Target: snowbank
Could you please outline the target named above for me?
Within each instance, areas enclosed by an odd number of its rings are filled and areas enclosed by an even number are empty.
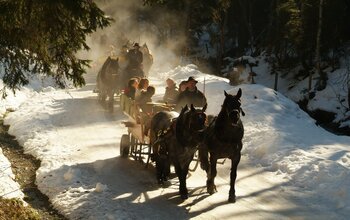
[[[15,177],[11,169],[11,164],[3,154],[1,147],[0,149],[0,197],[7,198],[18,198],[23,199],[24,195],[20,188],[19,184],[15,181]]]
[[[348,88],[347,84],[349,80],[348,69],[345,64],[342,64],[341,68],[333,72],[326,70],[328,76],[327,87],[321,91],[316,91],[315,96],[309,102],[307,106],[308,110],[313,111],[318,109],[329,112],[335,113],[334,123],[339,123],[341,127],[350,126],[350,112],[348,109],[348,102],[347,98]],[[303,79],[294,79],[301,67],[296,67],[287,73],[280,73],[278,80],[278,85],[277,90],[289,98],[296,102],[300,101],[306,98],[308,94],[308,78]],[[245,60],[250,63],[257,63],[258,65],[253,67],[253,71],[258,74],[254,79],[257,84],[260,84],[270,88],[274,88],[275,76],[271,74],[271,66],[266,61],[266,56],[262,54],[262,56],[255,58],[248,56],[243,56],[235,60],[231,58],[226,59],[231,62],[228,66],[227,72],[232,68],[233,63],[239,60]],[[240,74],[240,80],[247,83],[251,82],[248,80],[250,69],[247,64],[245,69]],[[319,76],[316,74],[313,75],[312,85],[315,86]]]

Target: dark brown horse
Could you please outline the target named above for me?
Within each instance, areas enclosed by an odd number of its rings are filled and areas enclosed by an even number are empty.
[[[174,165],[176,174],[180,183],[179,192],[182,199],[188,199],[188,192],[186,184],[186,178],[189,170],[189,166],[198,147],[203,138],[203,131],[205,127],[206,117],[205,111],[206,109],[206,105],[201,109],[195,109],[192,104],[189,109],[186,105],[182,110],[177,118],[170,114],[171,113],[161,112],[157,113],[152,119],[151,124],[151,137],[155,135],[156,139],[153,145],[153,150],[155,157],[157,173],[157,179],[159,183],[163,183],[168,177],[170,169],[170,164]]]
[[[235,189],[235,182],[237,175],[237,167],[241,158],[242,140],[244,133],[244,128],[239,114],[245,115],[241,107],[241,103],[240,99],[243,91],[239,89],[236,95],[231,95],[224,92],[225,98],[220,113],[210,122],[208,127],[205,132],[205,137],[199,148],[199,155],[201,163],[201,168],[207,172],[207,190],[210,195],[217,191],[214,181],[217,173],[216,165],[219,158],[231,158],[230,188],[228,202],[236,202]]]
[[[102,104],[105,104],[105,102],[108,96],[108,105],[107,105],[109,109],[113,110],[114,96],[114,94],[120,90],[120,86],[119,85],[118,80],[120,77],[119,65],[118,60],[110,57],[108,57],[106,61],[104,63],[101,69],[98,73],[97,78],[97,88],[99,100]]]

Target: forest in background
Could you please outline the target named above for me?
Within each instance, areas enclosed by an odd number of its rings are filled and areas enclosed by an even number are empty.
[[[244,56],[257,57],[263,55],[265,61],[269,63],[271,74],[276,74],[276,83],[278,77],[288,74],[293,74],[293,78],[300,81],[308,78],[308,99],[312,99],[317,91],[321,91],[326,88],[329,74],[340,68],[344,68],[344,84],[348,92],[348,103],[350,103],[350,68],[349,59],[350,52],[349,48],[350,36],[350,1],[346,0],[221,0],[143,0],[144,4],[156,10],[179,14],[177,22],[159,27],[165,29],[169,27],[165,32],[170,34],[165,36],[176,40],[176,36],[186,36],[181,47],[180,55],[191,56],[197,59],[203,59],[203,54],[197,51],[207,51],[204,62],[211,64],[213,74],[221,75],[228,71],[226,60],[232,61]],[[207,38],[203,45],[203,35]],[[158,15],[151,13],[155,19]],[[170,18],[168,22],[175,22]],[[162,19],[165,24],[167,19]],[[254,64],[249,64],[251,69]],[[316,83],[312,83],[316,78]]]
[[[299,73],[308,75],[308,71],[315,67],[320,63],[321,69],[325,66],[330,66],[335,70],[339,65],[339,59],[347,54],[348,43],[350,39],[350,1],[344,0],[226,0],[142,0],[146,4],[158,9],[162,8],[178,14],[177,25],[171,18],[166,26],[170,29],[163,32],[169,33],[169,38],[176,38],[176,32],[182,31],[188,37],[182,48],[182,53],[194,53],[197,45],[199,36],[205,32],[209,33],[210,39],[208,46],[215,49],[215,61],[216,67],[222,67],[222,61],[224,57],[239,57],[245,55],[256,56],[264,52],[271,57],[270,62],[280,68],[291,68],[301,64],[305,72]]]
[[[265,61],[269,63],[271,74],[282,76],[286,73],[293,73],[296,80],[318,78],[313,89],[309,84],[309,94],[313,90],[321,91],[326,87],[329,74],[347,64],[348,68],[344,70],[350,88],[349,40],[350,36],[350,1],[345,0],[146,0],[112,1],[102,0],[51,1],[29,0],[0,1],[0,59],[1,65],[0,74],[7,88],[16,89],[26,84],[32,75],[41,74],[52,76],[60,87],[70,85],[65,82],[71,80],[76,87],[85,84],[84,75],[89,65],[89,61],[76,55],[81,51],[91,48],[90,54],[98,52],[90,43],[106,44],[104,50],[112,43],[116,52],[129,39],[135,42],[146,42],[151,44],[153,49],[163,51],[170,50],[175,54],[174,65],[179,64],[177,57],[189,58],[195,64],[204,64],[209,66],[207,73],[222,75],[228,70],[227,56],[235,59],[244,56],[256,57],[263,55]],[[163,53],[158,53],[154,60],[171,60]]]

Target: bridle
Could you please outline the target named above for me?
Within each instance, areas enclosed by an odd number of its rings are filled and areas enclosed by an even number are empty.
[[[206,114],[202,111],[195,111],[197,112],[192,112],[189,114],[196,114],[195,118],[193,115],[188,116],[186,117],[190,117],[189,120],[188,126],[189,130],[198,130],[197,128],[193,129],[193,125],[196,124],[197,124],[197,122],[193,122],[194,118],[197,120],[199,119],[200,121],[202,118],[203,122],[203,127],[204,127],[206,119]]]
[[[226,102],[224,106],[223,104],[223,108],[225,108],[225,112],[227,117],[230,118],[231,114],[235,114],[233,113],[237,112],[238,118],[239,119],[240,114],[243,116],[245,116],[245,113],[241,107],[241,103],[240,99],[235,100],[233,101],[238,103],[234,103],[233,107],[229,109],[229,104],[227,103]]]

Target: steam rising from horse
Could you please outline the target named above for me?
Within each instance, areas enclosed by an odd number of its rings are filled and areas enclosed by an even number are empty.
[[[157,173],[157,180],[161,183],[166,180],[170,169],[170,162],[174,165],[176,174],[179,179],[180,184],[179,191],[182,199],[188,199],[188,191],[186,185],[186,179],[191,162],[199,144],[203,138],[203,131],[205,127],[206,116],[205,112],[206,106],[201,109],[195,109],[192,104],[190,108],[186,105],[181,111],[178,119],[169,113],[163,112],[158,113],[152,118],[151,125],[151,139],[152,141],[152,136],[156,138],[155,142],[152,142],[153,146],[153,151],[155,156]]]
[[[149,75],[149,72],[153,64],[153,57],[147,45],[148,44],[143,44],[143,45],[140,49],[140,50],[143,54],[143,70],[146,77]]]
[[[224,92],[225,98],[220,112],[210,123],[205,132],[205,136],[204,140],[199,148],[199,155],[202,169],[206,170],[207,176],[207,190],[210,195],[217,191],[214,181],[217,174],[216,165],[219,158],[231,158],[230,188],[228,202],[236,202],[235,189],[235,182],[237,175],[237,167],[241,158],[242,140],[244,133],[244,128],[239,114],[245,115],[241,107],[241,103],[240,99],[243,92],[239,89],[236,95],[231,95]]]

